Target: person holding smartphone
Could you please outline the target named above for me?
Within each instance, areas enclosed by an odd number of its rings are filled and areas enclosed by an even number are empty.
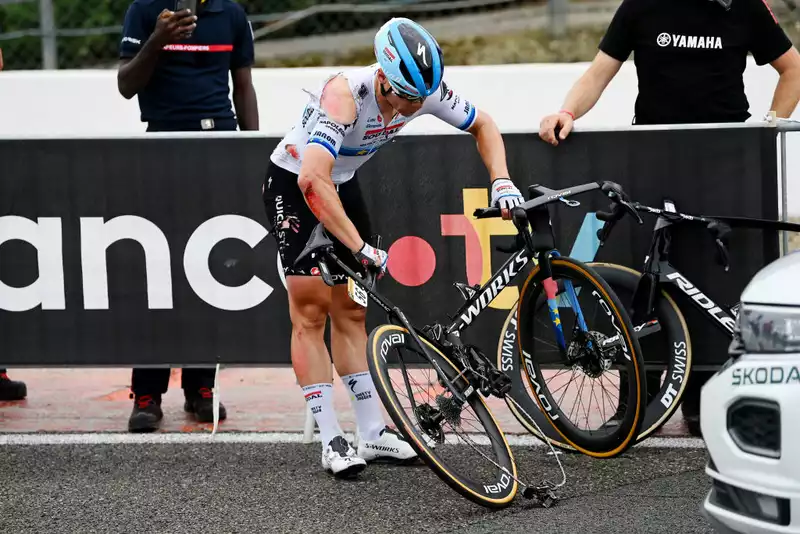
[[[215,131],[226,130],[258,130],[259,124],[257,101],[251,75],[254,53],[252,29],[244,9],[232,0],[134,0],[127,9],[120,46],[120,62],[118,70],[118,91],[127,100],[137,95],[142,121],[147,123],[147,132]],[[168,388],[170,369],[133,369],[131,386],[134,403],[128,426],[130,432],[153,431],[157,429],[162,419],[161,398]],[[186,411],[195,415],[199,422],[213,421],[212,392],[215,372],[213,368],[183,368],[182,375]],[[220,404],[219,420],[225,419],[227,414],[224,405]],[[233,82],[233,103],[230,98],[229,71]]]

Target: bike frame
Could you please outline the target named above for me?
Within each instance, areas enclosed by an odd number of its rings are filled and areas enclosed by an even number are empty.
[[[512,218],[519,231],[518,236],[524,238],[526,246],[513,253],[485,284],[477,289],[466,286],[455,285],[468,293],[461,292],[466,301],[456,312],[456,318],[446,328],[437,323],[433,325],[436,339],[431,339],[428,335],[412,325],[402,310],[374,289],[376,280],[371,274],[364,280],[338,258],[330,246],[326,247],[325,256],[333,260],[350,278],[367,292],[368,296],[384,310],[389,318],[397,317],[423,352],[429,363],[434,366],[451,391],[461,396],[436,362],[429,354],[420,336],[437,346],[442,338],[454,346],[463,346],[460,336],[489,305],[503,289],[514,281],[531,259],[538,256],[544,279],[551,279],[550,255],[560,255],[556,249],[547,204],[561,200],[571,206],[578,205],[565,200],[570,196],[586,193],[601,188],[602,183],[590,183],[558,191],[551,190],[537,185],[530,186],[529,191],[538,196],[520,205],[525,216],[517,215]],[[562,355],[566,357],[566,346],[561,325],[557,324],[558,310],[555,300],[548,292],[548,300],[556,334],[560,339]],[[578,323],[585,331],[586,325],[571,281],[566,281],[567,295],[578,316]],[[484,210],[476,210],[476,216],[499,216],[500,208],[488,208]],[[323,272],[329,272],[323,258],[319,265]],[[528,222],[532,228],[532,233],[527,230]],[[546,227],[550,229],[549,235],[544,234]],[[471,385],[466,396],[471,394]]]
[[[664,286],[671,286],[687,297],[696,308],[721,331],[732,339],[734,334],[739,304],[727,309],[716,303],[695,285],[669,261],[669,251],[671,244],[671,226],[676,223],[685,223],[715,225],[714,236],[721,253],[726,254],[721,238],[730,230],[730,226],[773,230],[800,231],[800,224],[741,217],[692,216],[675,211],[673,202],[665,199],[665,209],[660,209],[635,203],[634,207],[639,211],[658,215],[649,251],[646,257],[643,272],[633,298],[633,322],[640,325],[639,337],[644,337],[654,327],[650,322],[655,316],[655,305],[660,289]]]

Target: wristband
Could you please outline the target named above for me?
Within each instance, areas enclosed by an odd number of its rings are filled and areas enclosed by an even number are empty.
[[[574,122],[575,118],[575,115],[571,112],[567,110],[563,109],[558,112],[560,113],[565,113],[569,115],[572,119]]]

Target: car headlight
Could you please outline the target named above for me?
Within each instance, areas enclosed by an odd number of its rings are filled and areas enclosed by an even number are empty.
[[[800,310],[795,308],[761,305],[750,305],[742,304],[737,319],[738,333],[745,350],[752,353],[800,352]]]

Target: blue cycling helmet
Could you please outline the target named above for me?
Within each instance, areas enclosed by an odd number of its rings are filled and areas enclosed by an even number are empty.
[[[374,49],[377,60],[394,90],[411,97],[427,97],[437,90],[442,80],[444,65],[441,49],[432,35],[420,25],[407,18],[392,18],[379,29],[374,38]]]

